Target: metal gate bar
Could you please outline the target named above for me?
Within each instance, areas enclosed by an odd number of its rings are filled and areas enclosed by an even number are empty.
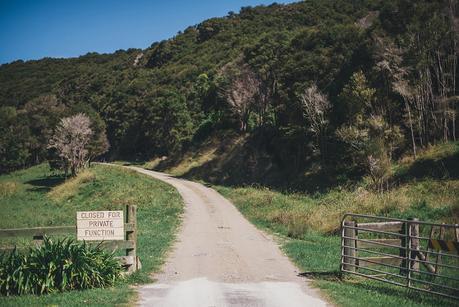
[[[402,219],[356,214],[347,214],[342,218],[341,229],[341,271],[411,289],[459,300],[459,240],[458,236],[459,230],[459,224],[445,224],[433,223],[411,219]],[[435,238],[435,229],[439,230],[439,238]],[[374,255],[369,257],[364,255]]]

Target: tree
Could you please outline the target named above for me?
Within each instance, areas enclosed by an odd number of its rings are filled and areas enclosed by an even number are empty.
[[[390,148],[395,148],[394,144],[401,142],[402,136],[398,129],[393,129],[387,124],[382,115],[378,114],[378,110],[373,105],[375,101],[375,90],[368,85],[366,78],[361,70],[353,74],[349,82],[344,88],[340,96],[348,111],[347,118],[347,122],[340,127],[337,131],[338,139],[347,144],[347,150],[346,157],[358,168],[368,174],[372,180],[373,187],[379,191],[382,191],[385,183],[389,177],[391,171],[390,162]]]
[[[254,70],[261,80],[261,84],[254,110],[258,118],[258,125],[263,126],[267,124],[271,124],[276,125],[277,121],[276,107],[278,107],[280,100],[277,93],[279,80],[279,75],[282,70],[288,54],[288,47],[290,43],[288,32],[277,32],[274,34],[263,35],[257,43],[252,46],[244,48],[244,61]]]
[[[375,69],[383,75],[388,87],[389,87],[396,93],[401,96],[404,102],[407,120],[410,131],[411,145],[414,158],[415,160],[417,156],[416,144],[414,132],[412,111],[411,111],[414,99],[414,90],[407,81],[408,73],[408,69],[402,66],[402,60],[403,51],[401,48],[397,48],[393,42],[389,40],[383,40],[377,37],[376,42],[376,55],[377,61]]]
[[[158,156],[176,154],[181,150],[183,144],[190,140],[193,132],[193,125],[187,105],[184,96],[171,89],[166,89],[151,93],[145,97],[144,106],[142,110],[142,115],[138,121],[138,125],[142,128],[142,134],[137,144],[134,144],[139,154],[158,155]]]
[[[93,132],[91,128],[91,122],[88,116],[82,113],[79,113],[75,115],[61,119],[52,137],[49,141],[48,148],[55,148],[62,159],[64,160],[66,168],[66,172],[69,166],[73,177],[82,169],[88,161],[88,148]]]
[[[72,113],[82,113],[89,117],[91,124],[91,129],[93,132],[92,136],[87,148],[88,150],[88,159],[89,163],[109,150],[110,146],[106,133],[106,124],[98,113],[90,106],[84,103],[79,103],[72,107]]]
[[[53,95],[44,95],[31,100],[24,105],[24,110],[27,117],[31,134],[29,141],[29,146],[32,157],[32,161],[37,164],[44,160],[47,154],[47,143],[52,135],[54,128],[64,113],[66,107]]]
[[[329,121],[327,115],[331,107],[330,103],[327,96],[320,92],[316,84],[313,84],[304,91],[300,96],[300,101],[304,116],[305,116],[308,121],[310,131],[313,133],[316,139],[316,145],[319,149],[322,158],[324,157],[325,151],[325,131],[328,125]]]
[[[361,116],[365,113],[372,112],[374,115],[373,105],[375,97],[376,90],[368,85],[368,82],[363,72],[360,70],[353,74],[340,95],[341,102],[344,104],[345,112],[344,116],[349,124],[356,120],[358,116]]]
[[[30,136],[30,132],[23,117],[17,111],[14,107],[0,107],[0,173],[11,171],[20,167],[24,167],[29,159],[30,155],[27,142]]]
[[[238,119],[239,123],[239,128],[241,132],[246,132],[248,129],[248,125],[250,114],[253,109],[257,97],[260,91],[261,81],[248,65],[243,65],[241,69],[236,74],[234,77],[230,76],[231,82],[228,89],[224,90],[224,95],[231,108],[231,109]]]

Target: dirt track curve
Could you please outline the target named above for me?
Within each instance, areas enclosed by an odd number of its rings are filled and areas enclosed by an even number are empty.
[[[163,181],[175,187],[184,199],[185,205],[185,212],[182,225],[173,249],[161,272],[155,275],[156,283],[145,285],[139,288],[139,304],[143,306],[254,306],[324,306],[329,305],[320,298],[316,290],[310,288],[304,278],[298,277],[298,270],[281,251],[273,239],[257,229],[243,217],[239,211],[226,199],[214,190],[197,183],[172,177],[165,174],[146,170],[136,167],[130,168]]]

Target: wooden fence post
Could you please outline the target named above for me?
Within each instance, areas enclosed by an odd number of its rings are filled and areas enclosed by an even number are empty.
[[[419,271],[419,262],[415,260],[418,258],[419,248],[419,239],[413,237],[419,237],[419,224],[417,223],[410,223],[410,241],[409,239],[410,245],[409,262],[410,262],[409,266],[411,270]],[[409,220],[416,222],[420,220],[416,218],[413,218]]]
[[[126,256],[129,256],[130,260],[132,264],[129,267],[128,272],[131,273],[136,271],[138,266],[137,263],[138,263],[137,258],[136,252],[137,244],[137,232],[136,213],[137,209],[136,205],[127,205],[126,208],[126,223],[132,224],[133,225],[132,229],[126,232],[126,240],[134,241],[133,242],[134,244],[132,248],[126,249]]]
[[[444,252],[441,250],[440,250],[436,252],[438,252],[438,254],[436,254],[435,268],[434,269],[436,274],[438,273],[439,263],[441,263],[441,254]],[[441,226],[440,225],[440,229],[439,238],[440,240],[444,240],[445,236],[445,227]]]
[[[349,271],[356,272],[356,259],[350,257],[356,257],[356,249],[355,251],[356,245],[356,229],[350,228],[344,228],[344,247],[343,270]],[[344,221],[344,226],[355,227],[356,223],[353,221]]]

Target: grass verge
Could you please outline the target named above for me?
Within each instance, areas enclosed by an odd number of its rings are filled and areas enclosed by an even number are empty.
[[[335,233],[340,224],[339,219],[345,211],[404,217],[409,216],[417,216],[421,219],[434,220],[450,220],[457,203],[457,190],[440,187],[457,186],[459,182],[453,180],[447,183],[430,181],[414,183],[400,187],[401,191],[392,191],[390,195],[376,195],[366,191],[366,199],[362,199],[362,191],[333,191],[327,194],[312,196],[296,194],[284,194],[264,188],[247,187],[243,188],[215,187],[219,192],[232,201],[245,216],[258,227],[280,236],[285,253],[304,271],[304,275],[313,279],[313,284],[323,290],[324,294],[335,304],[343,306],[450,306],[456,303],[432,295],[428,295],[383,283],[355,277],[346,276],[342,278],[339,271],[340,253],[340,237]],[[391,201],[400,201],[391,207]]]
[[[111,166],[96,165],[76,178],[65,181],[61,176],[53,175],[46,165],[40,165],[0,177],[0,228],[14,228],[44,226],[75,225],[76,210],[122,210],[126,204],[136,204],[138,208],[137,216],[138,222],[138,254],[142,262],[143,269],[111,288],[76,291],[39,296],[0,297],[0,306],[53,305],[64,306],[97,305],[101,306],[128,305],[136,298],[131,285],[139,283],[151,282],[150,274],[158,269],[163,262],[166,253],[174,238],[183,208],[182,201],[177,191],[168,185],[130,170]]]

